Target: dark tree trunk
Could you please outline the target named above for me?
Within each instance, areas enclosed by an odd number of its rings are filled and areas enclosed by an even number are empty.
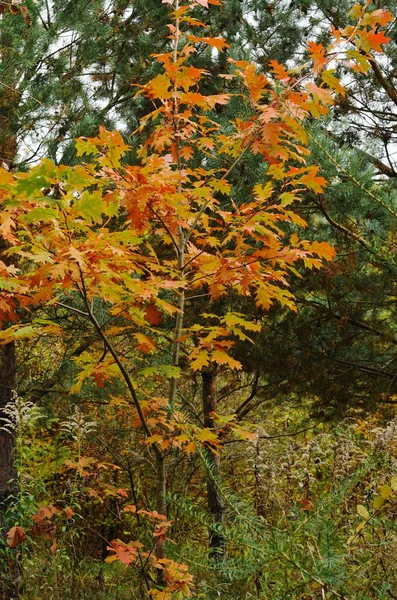
[[[3,539],[0,543],[5,543],[6,533],[13,524],[8,518],[9,510],[14,502],[17,489],[16,471],[14,462],[15,440],[14,436],[7,432],[0,430],[0,529]],[[7,403],[12,400],[12,392],[15,380],[15,347],[13,342],[0,348],[0,417],[4,417],[3,409]],[[4,557],[0,562],[0,600],[12,600],[19,597],[19,588],[20,564],[17,556]],[[4,422],[0,420],[0,428]]]
[[[2,521],[2,514],[4,514],[4,503],[7,503],[8,496],[14,492],[16,488],[16,475],[14,463],[14,453],[15,441],[13,435],[1,429],[5,422],[0,420],[0,526]],[[15,389],[15,346],[13,342],[0,346],[0,419],[6,416],[3,412],[4,407],[13,399],[12,391]],[[8,243],[4,240],[0,238],[0,260],[8,266],[11,262],[10,258],[4,255],[2,251],[6,248]]]
[[[220,457],[209,450],[205,454],[212,473],[207,476],[207,498],[208,508],[212,522],[217,525],[222,525],[224,521],[224,506],[223,499],[216,485],[215,481],[219,481],[220,477]],[[202,371],[202,394],[204,418],[204,426],[210,428],[215,428],[216,425],[212,417],[211,413],[216,411],[217,407],[216,370],[210,368]],[[210,526],[209,529],[209,557],[216,560],[220,560],[224,557],[226,550],[226,541],[224,535]]]
[[[9,522],[7,518],[10,509],[15,500],[17,489],[17,475],[15,465],[15,439],[13,435],[0,429],[0,534],[3,538],[2,544],[7,531],[14,523]],[[20,100],[20,95],[11,86],[0,89],[0,167],[11,168],[16,155],[17,137],[16,139],[17,125],[15,121],[16,109]],[[0,418],[5,417],[3,410],[7,403],[13,400],[12,392],[15,387],[16,375],[15,344],[12,342],[0,347]],[[13,600],[21,596],[19,583],[20,573],[20,565],[18,555],[14,554],[0,562],[0,600]],[[1,252],[7,247],[8,242],[0,238],[0,259],[7,265],[13,262],[7,257]],[[0,428],[5,423],[0,420]],[[1,58],[5,61],[4,51]]]
[[[10,70],[6,79],[2,79],[2,85],[0,89],[0,166],[11,169],[17,152],[17,133],[19,127],[16,115],[21,96],[14,86],[20,75]],[[16,481],[14,463],[14,440],[12,435],[0,430],[0,502],[3,503],[16,488]],[[15,387],[15,346],[12,342],[0,347],[0,417],[4,416],[2,410],[6,404],[12,400],[12,391]],[[11,50],[0,36],[1,62],[6,65],[9,59],[12,65],[10,54]],[[0,260],[7,265],[15,263],[15,259],[5,256],[3,252],[9,244],[7,240],[0,238]],[[2,13],[8,13],[11,0],[5,0],[0,7],[0,21],[3,17]],[[2,510],[0,505],[0,524]],[[4,423],[0,420],[0,426]]]

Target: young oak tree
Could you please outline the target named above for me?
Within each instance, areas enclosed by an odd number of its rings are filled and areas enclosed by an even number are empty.
[[[335,253],[327,243],[311,242],[300,238],[295,230],[306,223],[293,208],[307,192],[322,193],[326,184],[317,167],[310,164],[305,119],[323,116],[333,102],[333,92],[344,92],[330,65],[345,59],[347,49],[359,48],[358,58],[378,50],[379,11],[360,14],[356,24],[338,32],[331,46],[309,45],[310,62],[290,72],[273,60],[271,78],[257,73],[255,66],[246,61],[231,61],[231,72],[224,76],[231,92],[207,95],[200,92],[200,83],[209,74],[194,65],[196,46],[204,44],[218,52],[227,46],[225,40],[200,34],[206,25],[197,18],[196,8],[220,3],[216,0],[182,2],[165,0],[172,8],[171,51],[155,56],[163,70],[137,91],[152,102],[154,109],[143,121],[141,129],[149,131],[145,144],[140,148],[138,165],[123,165],[122,156],[129,149],[118,132],[102,130],[96,138],[80,138],[76,144],[78,155],[92,157],[85,163],[71,168],[45,160],[25,174],[1,170],[1,232],[9,247],[1,264],[1,295],[2,343],[45,336],[63,336],[62,320],[42,319],[40,307],[79,314],[97,336],[98,344],[89,350],[71,392],[78,393],[84,381],[91,378],[100,386],[120,376],[137,417],[136,426],[144,435],[156,462],[155,518],[165,519],[167,482],[166,459],[170,450],[192,452],[199,447],[218,453],[220,442],[211,425],[200,429],[188,421],[179,409],[178,384],[196,371],[205,374],[212,364],[225,369],[241,369],[241,363],[232,355],[236,340],[250,342],[249,334],[261,330],[260,315],[276,302],[295,310],[294,297],[288,287],[288,277],[301,261],[306,268],[318,268]],[[165,557],[166,524],[156,532],[155,554],[143,551],[137,539],[128,545],[116,539],[110,547],[115,557],[131,564],[139,556],[157,570],[157,584],[149,593],[165,600],[181,589],[188,596],[190,579],[184,567]],[[234,170],[250,153],[263,159],[263,179],[255,183],[249,198],[236,198],[230,181]],[[226,105],[237,98],[249,116],[232,120],[226,133],[216,120],[216,107]],[[250,320],[231,306],[237,297],[255,304],[257,314]],[[161,397],[156,397],[140,383],[147,377],[163,378]],[[214,312],[196,314],[195,299],[205,297]],[[228,166],[213,166],[212,156],[221,157]],[[18,268],[7,260],[18,256]],[[141,368],[141,356],[148,366]],[[358,57],[350,52],[351,63]]]
[[[131,130],[139,120],[139,109],[130,102],[135,92],[130,83],[142,80],[148,69],[145,60],[150,51],[161,49],[166,41],[163,33],[166,10],[157,1],[135,2],[131,12],[124,0],[59,2],[55,0],[38,0],[34,2],[15,0],[5,0],[0,3],[0,164],[11,169],[23,169],[45,156],[70,164],[76,161],[73,138],[83,134],[94,135],[101,124],[111,128],[116,121],[128,123]],[[20,365],[16,359],[14,342],[0,348],[0,418],[2,408],[12,400],[12,391],[16,386],[16,373]],[[9,493],[15,491],[10,481],[15,480],[12,462],[12,440],[0,431],[0,498],[6,502]],[[155,26],[149,39],[145,32],[148,26],[148,17]]]

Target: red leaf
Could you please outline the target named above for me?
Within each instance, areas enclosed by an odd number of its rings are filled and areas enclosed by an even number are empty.
[[[312,511],[314,510],[314,506],[312,502],[309,499],[305,498],[302,501],[301,510],[304,511]]]
[[[94,380],[97,387],[99,388],[103,388],[105,384],[105,374],[102,372],[95,372],[95,370],[92,374],[93,380]]]
[[[148,304],[145,308],[145,316],[149,323],[153,325],[159,325],[161,321],[161,312],[152,304]]]

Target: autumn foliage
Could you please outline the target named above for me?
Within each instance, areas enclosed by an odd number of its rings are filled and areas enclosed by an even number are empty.
[[[290,70],[273,60],[269,78],[262,75],[253,63],[229,59],[230,71],[222,76],[220,93],[205,95],[202,84],[211,75],[194,64],[197,47],[207,46],[220,53],[229,47],[224,39],[200,34],[207,27],[199,18],[199,9],[220,3],[215,0],[184,2],[164,0],[171,12],[169,51],[155,56],[162,71],[136,92],[153,106],[134,135],[145,138],[134,166],[124,159],[130,148],[119,133],[101,129],[95,138],[79,138],[75,144],[81,163],[72,167],[45,160],[27,172],[0,171],[0,233],[7,246],[0,264],[2,343],[44,337],[59,339],[64,335],[62,315],[80,314],[97,336],[97,345],[76,359],[78,374],[69,392],[79,394],[86,379],[94,381],[100,388],[113,379],[122,379],[135,416],[134,427],[143,432],[156,457],[160,479],[167,450],[194,452],[201,444],[217,453],[221,445],[214,430],[193,426],[178,408],[178,380],[216,364],[220,369],[242,369],[234,350],[237,341],[249,343],[262,326],[261,315],[276,303],[295,311],[294,295],[289,280],[305,269],[319,268],[336,254],[329,244],[305,239],[305,221],[299,213],[299,202],[306,194],[322,194],[327,184],[316,165],[311,164],[306,122],[326,114],[344,88],[336,73],[339,64],[366,74],[375,55],[388,40],[381,28],[392,19],[388,12],[355,5],[350,13],[354,24],[343,30],[333,30],[331,46],[309,43],[306,63]],[[123,511],[136,512],[152,523],[157,553],[153,554],[139,540],[110,542],[108,559],[134,565],[139,558],[163,574],[151,590],[153,597],[166,600],[181,591],[188,597],[192,579],[185,566],[165,557],[164,546],[170,524],[165,515],[164,487],[160,486],[155,511],[148,512],[127,504]],[[233,187],[234,175],[249,154],[263,163],[263,178],[253,182],[250,196],[238,198]],[[216,113],[238,98],[248,116],[236,115],[225,132]],[[156,398],[137,382],[155,377],[168,392]],[[11,549],[24,541],[25,532],[17,525],[9,534]],[[253,319],[239,309],[240,299],[252,306]],[[126,353],[137,357],[133,372],[127,363]],[[204,299],[209,311],[197,310],[198,298]],[[228,423],[224,435],[234,434],[237,426]],[[106,308],[106,318],[97,314],[99,303]],[[53,318],[43,317],[41,308],[53,311]]]

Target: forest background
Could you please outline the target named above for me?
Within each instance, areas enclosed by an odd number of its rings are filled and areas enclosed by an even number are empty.
[[[153,598],[374,599],[395,598],[397,455],[395,318],[396,254],[396,36],[392,7],[376,3],[290,1],[104,2],[98,0],[6,2],[0,4],[1,299],[0,440],[1,547],[0,588],[2,598]]]

